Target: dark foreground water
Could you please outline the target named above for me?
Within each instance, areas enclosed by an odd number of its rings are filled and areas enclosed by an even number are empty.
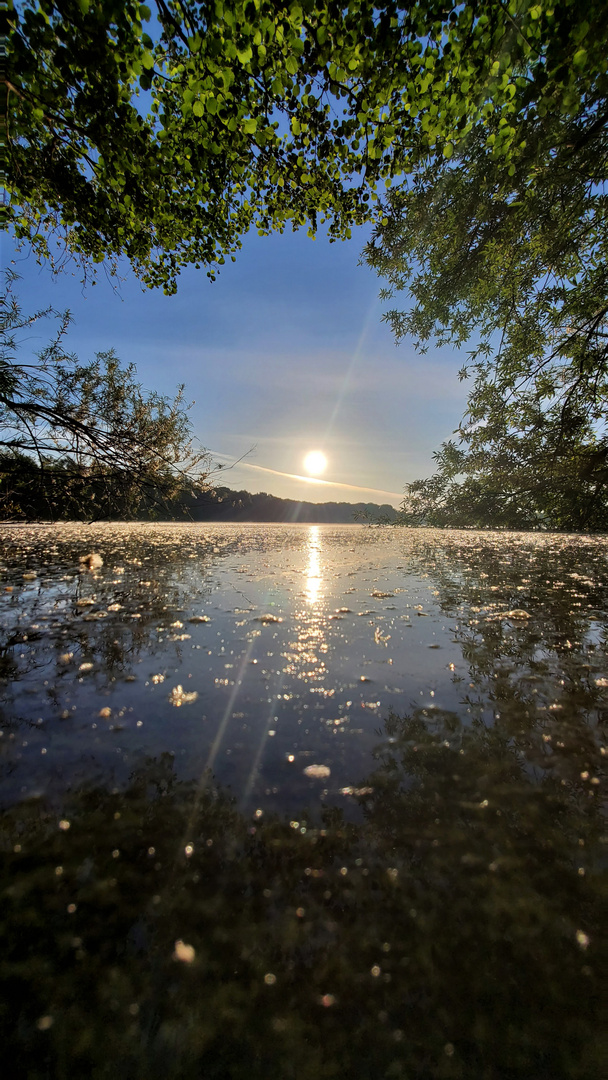
[[[302,1080],[394,1077],[409,1080],[598,1080],[607,1074],[606,973],[606,724],[608,717],[608,541],[594,538],[328,526],[112,526],[2,527],[1,639],[2,897],[2,1053],[6,1076],[32,1078]]]

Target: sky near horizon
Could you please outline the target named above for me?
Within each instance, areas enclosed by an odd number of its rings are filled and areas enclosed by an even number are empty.
[[[236,262],[227,264],[213,283],[203,270],[188,269],[180,278],[177,295],[171,297],[143,288],[127,267],[117,290],[101,271],[95,285],[82,286],[77,275],[66,272],[55,277],[25,252],[14,254],[13,268],[22,276],[16,289],[25,313],[51,305],[58,310],[70,309],[73,319],[66,346],[84,360],[113,347],[122,361],[135,363],[139,381],[148,389],[171,395],[179,383],[184,383],[195,435],[224,469],[213,480],[229,487],[307,501],[386,502],[399,506],[405,483],[433,473],[432,453],[457,425],[464,410],[468,388],[456,378],[464,354],[432,346],[422,357],[406,339],[397,347],[389,327],[380,320],[385,305],[377,297],[383,282],[366,266],[357,265],[367,233],[360,228],[349,241],[330,244],[325,238],[309,239],[305,232],[246,237]],[[303,478],[303,459],[310,450],[322,450],[328,462],[322,481]],[[37,350],[49,339],[51,326],[39,322],[32,330],[26,347]]]

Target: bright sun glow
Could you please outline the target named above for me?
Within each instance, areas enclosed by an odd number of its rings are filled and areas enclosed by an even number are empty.
[[[311,475],[319,475],[324,472],[327,466],[327,457],[320,451],[311,451],[305,456],[303,463],[305,470]]]

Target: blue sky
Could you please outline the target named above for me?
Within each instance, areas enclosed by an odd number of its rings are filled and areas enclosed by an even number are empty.
[[[144,387],[172,395],[177,383],[185,382],[196,437],[225,466],[246,454],[245,460],[218,478],[227,486],[311,501],[371,501],[399,503],[404,483],[433,472],[432,452],[454,430],[464,410],[467,388],[456,379],[464,357],[452,350],[431,348],[422,358],[406,340],[398,346],[381,318],[383,307],[377,296],[383,282],[357,260],[367,234],[360,229],[349,242],[331,244],[323,238],[312,241],[304,233],[246,237],[236,263],[226,265],[214,283],[200,270],[183,273],[176,296],[166,297],[159,291],[144,290],[127,268],[117,292],[101,272],[96,285],[83,288],[78,277],[66,272],[55,278],[24,253],[15,255],[15,269],[22,275],[18,290],[25,312],[48,305],[71,310],[74,319],[67,345],[83,359],[113,347],[124,362],[134,362]],[[323,483],[294,479],[303,473],[302,457],[313,448],[322,450],[329,460]],[[28,343],[34,349],[46,341],[45,326],[39,323]]]

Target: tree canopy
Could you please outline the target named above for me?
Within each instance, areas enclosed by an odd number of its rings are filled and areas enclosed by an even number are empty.
[[[530,122],[546,129],[567,123],[582,124],[579,137],[589,139],[602,117],[597,101],[605,101],[605,5],[599,0],[586,3],[521,0],[482,0],[461,4],[432,0],[417,4],[259,0],[156,1],[151,7],[128,0],[9,0],[7,76],[10,217],[18,237],[31,243],[38,254],[60,260],[66,252],[92,262],[125,255],[145,283],[174,290],[180,269],[191,262],[214,272],[253,225],[262,232],[307,225],[312,235],[324,221],[332,238],[349,237],[353,225],[376,217],[377,187],[433,162],[446,164],[479,138],[489,159],[507,170],[536,171],[535,149],[526,132]]]
[[[9,286],[0,325],[0,504],[3,514],[56,517],[133,516],[143,510],[163,507],[179,493],[199,490],[209,470],[209,455],[195,447],[182,387],[173,400],[143,389],[136,379],[133,365],[122,366],[114,351],[99,353],[94,360],[83,363],[65,349],[65,338],[70,322],[69,313],[58,313],[50,309],[27,316],[22,312]],[[21,358],[25,334],[35,323],[48,318],[55,320],[56,330],[48,343],[36,354]]]
[[[474,378],[467,411],[458,431],[460,443],[446,442],[437,455],[438,476],[409,486],[405,511],[415,519],[444,524],[501,524],[515,527],[608,528],[608,212],[608,76],[596,48],[608,53],[608,9],[590,4],[577,11],[565,3],[558,10],[571,16],[571,40],[579,39],[584,57],[572,56],[573,72],[584,60],[586,89],[575,108],[563,107],[570,98],[559,73],[536,58],[520,81],[545,88],[514,121],[515,135],[506,155],[494,152],[505,123],[494,114],[485,124],[477,123],[447,161],[434,160],[418,171],[411,186],[390,190],[384,205],[384,214],[364,257],[387,281],[384,299],[396,300],[405,291],[410,307],[388,311],[387,318],[398,339],[411,334],[424,352],[430,341],[458,346],[475,341],[460,376]],[[544,4],[538,22],[547,31],[549,6]],[[542,41],[548,56],[553,43],[547,32]]]
[[[435,485],[415,487],[409,494],[426,499],[426,514],[466,505],[466,519],[571,527],[607,527],[608,435],[606,429],[608,81],[608,8],[603,0],[468,0],[464,3],[425,0],[415,5],[307,0],[157,0],[151,7],[128,0],[25,0],[8,8],[7,123],[10,202],[6,211],[17,238],[56,264],[73,254],[85,265],[126,257],[145,284],[174,291],[183,266],[204,266],[211,277],[252,227],[262,233],[306,226],[312,236],[323,223],[332,239],[349,237],[354,225],[371,220],[376,231],[364,257],[388,282],[385,298],[409,292],[410,308],[387,315],[398,338],[410,333],[424,350],[430,338],[459,346],[477,340],[462,373],[475,379],[457,444],[443,445]]]

